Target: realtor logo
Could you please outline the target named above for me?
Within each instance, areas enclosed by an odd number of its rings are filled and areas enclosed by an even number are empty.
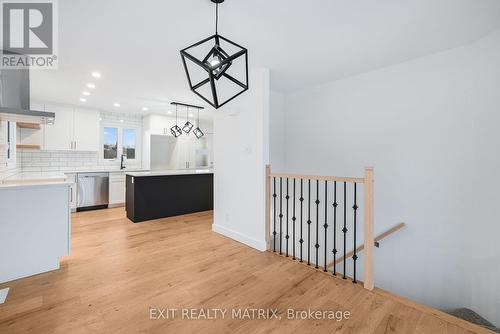
[[[23,68],[30,67],[47,69],[48,68],[55,68],[57,64],[56,48],[57,36],[57,27],[56,4],[54,0],[37,1],[1,0],[1,7],[2,28],[1,37],[2,43],[1,47],[2,53],[1,68]]]

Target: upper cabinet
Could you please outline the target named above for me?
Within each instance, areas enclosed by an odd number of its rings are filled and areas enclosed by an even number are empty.
[[[45,141],[43,147],[46,150],[64,150],[87,151],[99,151],[99,111],[88,109],[76,109],[69,107],[46,105],[44,109],[48,111],[54,112],[56,116],[54,124],[47,124],[44,129]]]
[[[73,134],[74,148],[75,150],[84,151],[99,151],[99,112],[97,111],[85,109],[74,109],[74,118],[73,122],[74,130]]]
[[[46,106],[46,111],[54,112],[56,116],[54,124],[46,124],[44,130],[45,139],[43,149],[48,150],[73,150],[73,109],[57,106]]]

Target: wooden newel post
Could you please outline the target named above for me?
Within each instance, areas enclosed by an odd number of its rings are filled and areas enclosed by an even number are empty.
[[[373,167],[366,167],[364,175],[365,182],[364,183],[364,203],[365,207],[364,214],[364,243],[365,247],[364,262],[364,289],[373,290],[374,286],[374,209],[374,171]]]
[[[270,165],[266,165],[265,172],[265,234],[266,246],[268,250],[270,247],[270,220],[271,202],[270,195],[271,185],[270,181],[271,167]]]

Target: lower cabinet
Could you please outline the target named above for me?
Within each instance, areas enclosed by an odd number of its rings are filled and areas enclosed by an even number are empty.
[[[125,203],[125,192],[126,184],[125,179],[126,181],[125,173],[122,172],[118,173],[110,173],[109,182],[109,206],[112,207],[123,206]]]
[[[125,202],[125,198],[126,184],[125,180],[126,180],[124,172],[111,172],[109,179],[109,207],[115,207],[124,206]],[[70,207],[72,212],[76,211],[77,207],[77,174],[66,174],[67,178],[67,182],[71,183],[70,188]]]
[[[77,181],[76,174],[66,174],[67,178],[67,182],[71,182],[70,189],[70,205],[71,211],[76,211],[77,205]]]

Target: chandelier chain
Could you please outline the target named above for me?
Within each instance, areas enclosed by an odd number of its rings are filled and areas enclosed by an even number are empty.
[[[218,15],[219,17],[218,10],[219,5],[217,2],[216,7],[216,25],[215,23],[216,30],[215,28],[216,32],[216,36],[218,33]]]

